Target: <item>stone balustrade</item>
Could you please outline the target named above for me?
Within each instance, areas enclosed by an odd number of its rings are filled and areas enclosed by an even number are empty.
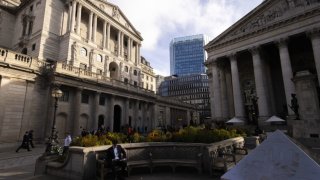
[[[40,71],[40,69],[48,64],[49,63],[33,58],[30,56],[18,53],[4,49],[0,48],[0,63],[8,66],[26,70],[31,71],[36,71],[36,72]]]
[[[65,178],[72,179],[95,179],[97,171],[97,160],[98,154],[104,153],[107,148],[112,147],[109,145],[105,146],[89,147],[70,147],[69,153],[69,157],[66,162],[62,163],[52,162],[48,162],[46,165],[46,171],[45,173]],[[205,172],[209,172],[211,166],[210,163],[209,152],[213,149],[217,149],[227,147],[231,145],[236,145],[240,143],[244,144],[244,137],[238,137],[229,139],[215,143],[210,144],[196,143],[178,143],[170,142],[142,143],[138,143],[122,144],[122,146],[127,152],[131,156],[137,148],[146,148],[150,151],[154,151],[156,149],[167,147],[175,147],[182,146],[187,148],[182,148],[179,150],[183,151],[183,149],[188,150],[187,146],[194,147],[198,147],[201,149],[202,159],[201,158],[202,170]],[[188,153],[179,152],[179,158],[181,156],[188,155]],[[130,161],[130,158],[127,160]],[[162,153],[166,153],[165,151]]]

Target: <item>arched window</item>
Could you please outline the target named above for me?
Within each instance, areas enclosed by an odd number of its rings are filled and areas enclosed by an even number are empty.
[[[125,72],[128,72],[128,66],[124,66],[126,67],[124,68]]]
[[[87,55],[87,49],[83,47],[81,47],[80,50],[80,55],[86,57]]]
[[[97,53],[96,59],[98,62],[102,62],[102,55],[98,54]]]
[[[137,70],[134,70],[134,74],[136,77],[137,73]]]

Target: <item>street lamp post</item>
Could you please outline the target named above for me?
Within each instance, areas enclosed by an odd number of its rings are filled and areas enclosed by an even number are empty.
[[[50,135],[48,143],[47,142],[46,152],[50,154],[51,152],[52,147],[53,145],[56,141],[57,137],[57,133],[55,133],[56,129],[55,127],[56,119],[56,113],[58,105],[58,100],[63,94],[63,93],[58,87],[54,87],[52,90],[51,94],[54,99],[55,99],[54,106],[54,111],[53,122],[51,131],[51,135]]]

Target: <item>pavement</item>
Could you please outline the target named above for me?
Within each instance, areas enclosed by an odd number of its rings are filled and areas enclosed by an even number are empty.
[[[22,179],[27,180],[67,180],[62,178],[49,175],[38,175],[34,176],[35,166],[36,159],[45,151],[45,145],[35,145],[37,146],[29,151],[25,149],[21,149],[18,153],[14,152],[17,147],[0,151],[0,180],[18,180]],[[199,175],[196,169],[190,168],[178,168],[176,172],[172,173],[171,169],[166,167],[157,169],[151,174],[146,171],[137,169],[137,171],[133,170],[131,175],[125,180],[210,180],[216,180],[220,179],[219,176],[210,177],[208,174]]]

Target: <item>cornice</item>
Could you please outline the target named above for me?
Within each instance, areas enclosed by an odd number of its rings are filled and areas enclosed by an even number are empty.
[[[320,9],[318,8],[316,8],[309,12],[307,12],[303,14],[286,19],[277,22],[264,27],[260,29],[256,30],[252,32],[248,32],[248,33],[237,36],[231,39],[229,39],[223,42],[215,44],[213,44],[207,47],[205,47],[205,51],[206,50],[209,52],[215,49],[224,47],[234,43],[248,39],[255,36],[260,35],[269,31],[271,31],[285,26],[286,24],[293,23],[300,21],[300,20],[308,18],[316,15],[320,15]]]

